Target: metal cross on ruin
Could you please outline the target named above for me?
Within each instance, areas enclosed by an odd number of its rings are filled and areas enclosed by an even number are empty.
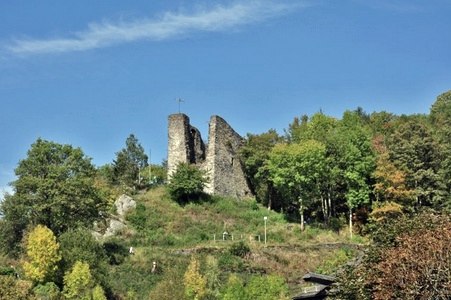
[[[177,99],[178,105],[178,112],[180,115],[180,103],[183,102],[184,102],[184,100],[180,98]]]

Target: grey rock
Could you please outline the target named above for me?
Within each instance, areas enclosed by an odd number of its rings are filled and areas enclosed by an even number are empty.
[[[123,219],[128,212],[136,208],[136,202],[130,197],[124,194],[119,197],[115,202],[116,210],[118,216],[122,219]]]

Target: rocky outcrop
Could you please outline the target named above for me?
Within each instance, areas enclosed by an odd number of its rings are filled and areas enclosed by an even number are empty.
[[[241,198],[252,195],[243,171],[243,167],[238,155],[240,149],[243,144],[243,138],[237,133],[233,129],[225,120],[218,116],[212,116],[209,125],[209,138],[207,146],[203,143],[199,130],[191,125],[188,116],[181,114],[169,115],[168,142],[168,180],[175,171],[179,163],[184,163],[195,164],[206,171],[210,179],[205,190],[206,193],[211,194]]]
[[[124,194],[125,195],[122,195],[116,200],[114,204],[116,208],[116,212],[120,219],[124,219],[127,212],[136,208],[136,202],[130,197]]]
[[[136,208],[136,202],[130,197],[126,195],[121,195],[115,202],[114,204],[116,208],[116,214],[110,217],[105,220],[105,226],[102,231],[100,224],[95,224],[94,235],[97,239],[104,239],[115,235],[126,228],[127,226],[125,221],[125,217],[127,213]]]

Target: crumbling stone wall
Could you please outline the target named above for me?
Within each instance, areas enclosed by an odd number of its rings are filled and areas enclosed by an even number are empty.
[[[168,139],[168,177],[170,178],[175,171],[177,166],[179,163],[200,164],[205,160],[205,146],[202,140],[201,135],[198,129],[190,125],[190,119],[184,114],[174,114],[169,116]]]
[[[243,138],[237,133],[233,129],[225,120],[218,116],[212,116],[209,125],[209,138],[207,148],[203,142],[199,130],[190,125],[188,116],[181,114],[169,115],[168,162],[168,174],[169,178],[175,172],[177,165],[181,162],[195,164],[206,171],[210,179],[205,190],[206,193],[225,196],[230,196],[240,198],[252,195],[244,174],[243,167],[238,156],[239,150],[243,143]]]

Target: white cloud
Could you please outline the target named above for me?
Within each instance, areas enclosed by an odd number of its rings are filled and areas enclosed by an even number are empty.
[[[280,16],[306,6],[306,2],[300,1],[294,2],[262,0],[241,0],[229,6],[216,6],[190,13],[180,13],[166,12],[160,18],[144,19],[127,22],[117,22],[105,21],[101,23],[89,24],[87,30],[75,33],[67,37],[48,39],[18,39],[5,47],[8,52],[17,55],[26,55],[82,51],[141,40],[159,41],[200,32],[221,32],[237,28],[249,24],[257,23],[275,17]]]

